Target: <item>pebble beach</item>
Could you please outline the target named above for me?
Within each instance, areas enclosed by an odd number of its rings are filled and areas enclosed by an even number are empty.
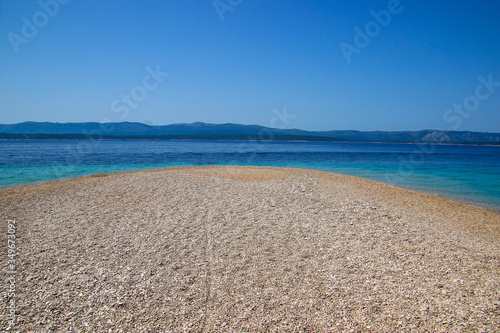
[[[2,306],[1,330],[25,332],[500,332],[500,216],[498,212],[361,178],[311,170],[245,166],[212,166],[176,168],[102,175],[0,189],[2,265],[7,268],[8,220],[16,220],[15,325],[8,325],[6,305]],[[3,269],[2,282],[11,275]]]

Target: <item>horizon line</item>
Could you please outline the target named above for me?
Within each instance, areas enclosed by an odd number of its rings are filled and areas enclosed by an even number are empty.
[[[127,123],[130,124],[138,124],[150,127],[160,127],[178,125],[192,125],[196,124],[211,125],[217,126],[222,125],[255,126],[265,128],[276,130],[297,130],[311,132],[321,132],[344,131],[367,132],[421,132],[425,131],[446,132],[453,132],[457,133],[470,132],[494,134],[500,134],[500,130],[497,132],[492,132],[473,130],[463,130],[459,131],[457,130],[435,129],[429,128],[417,130],[367,130],[345,129],[314,130],[295,128],[277,128],[256,124],[245,124],[228,122],[224,123],[213,123],[200,121],[179,123],[174,123],[159,125],[149,124],[136,121],[127,121],[105,122],[93,121],[75,122],[71,121],[69,122],[47,121],[34,121],[29,120],[15,123],[0,123],[0,125],[17,125],[27,123],[37,123],[41,124],[45,123],[58,124],[123,124]]]

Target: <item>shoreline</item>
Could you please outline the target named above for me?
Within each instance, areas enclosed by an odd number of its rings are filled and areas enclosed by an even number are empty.
[[[500,215],[500,208],[497,209],[498,205],[485,201],[476,200],[469,198],[458,197],[449,195],[442,194],[437,191],[418,188],[412,187],[392,185],[401,188],[406,189],[417,192],[433,195],[441,198],[459,203],[465,204],[476,207],[479,207]],[[388,184],[391,185],[393,184]]]
[[[477,200],[470,198],[457,197],[440,193],[436,190],[417,188],[409,186],[391,184],[381,181],[363,177],[355,176],[317,169],[310,169],[290,167],[259,166],[249,165],[203,165],[201,166],[185,166],[163,167],[155,169],[143,169],[127,171],[122,171],[107,173],[101,173],[85,175],[75,177],[50,180],[44,180],[36,182],[10,186],[0,187],[0,191],[3,189],[11,189],[19,187],[63,181],[67,181],[77,179],[102,175],[108,175],[132,173],[174,169],[184,168],[211,167],[260,167],[279,168],[316,171],[329,173],[339,175],[345,175],[350,177],[354,177],[366,180],[373,181],[383,184],[399,188],[432,195],[456,202],[482,208],[500,215],[500,205],[486,201]]]

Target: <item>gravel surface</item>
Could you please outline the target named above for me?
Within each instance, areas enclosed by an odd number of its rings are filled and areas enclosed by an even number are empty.
[[[5,189],[0,190],[2,274],[2,293],[7,291],[6,279],[12,275],[7,269],[8,220],[16,220],[16,282],[15,286],[16,322],[10,331],[29,332],[427,332],[500,332],[500,215],[482,208],[455,202],[433,195],[415,192],[364,179],[310,170],[258,167],[217,166],[169,169],[95,176]],[[5,293],[2,298],[1,331],[8,327]]]

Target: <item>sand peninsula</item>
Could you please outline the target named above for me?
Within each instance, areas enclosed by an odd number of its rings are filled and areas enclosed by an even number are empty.
[[[218,166],[178,168],[94,176],[4,189],[0,190],[2,221],[3,267],[7,266],[7,220],[16,219],[16,245],[18,250],[15,300],[17,317],[13,331],[30,332],[426,332],[500,332],[500,216],[485,209],[364,179],[317,171],[281,168]],[[7,328],[5,302],[1,329]],[[2,282],[8,272],[2,270]]]

